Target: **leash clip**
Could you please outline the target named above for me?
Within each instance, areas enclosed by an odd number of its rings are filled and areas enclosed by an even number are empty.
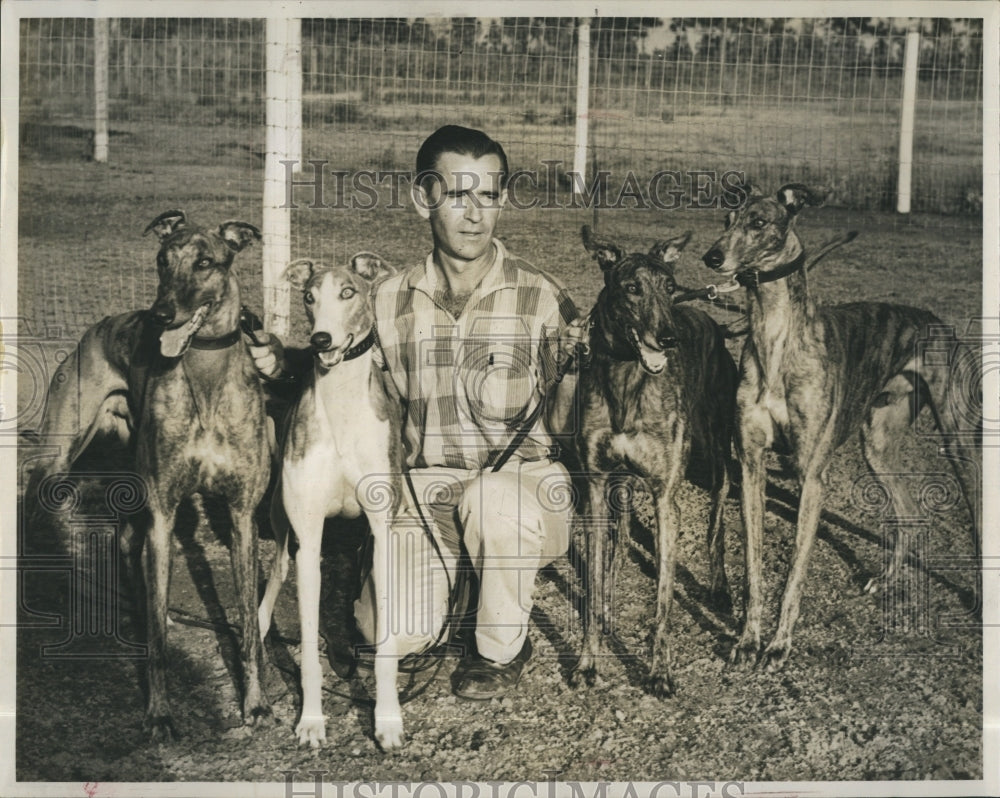
[[[734,277],[724,284],[720,286],[715,284],[706,285],[707,298],[714,301],[718,299],[720,294],[729,293],[739,290],[741,286]]]

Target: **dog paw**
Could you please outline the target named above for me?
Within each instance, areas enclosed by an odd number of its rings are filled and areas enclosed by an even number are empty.
[[[319,748],[326,738],[325,729],[325,716],[303,716],[296,727],[295,731],[300,745],[308,744],[313,749]]]
[[[245,707],[243,716],[245,725],[250,726],[259,726],[266,722],[275,719],[271,707],[266,703],[262,703],[249,708]]]
[[[404,745],[405,738],[402,718],[397,716],[375,718],[375,739],[383,751],[389,751],[400,748]]]
[[[597,668],[593,664],[587,665],[580,663],[573,669],[569,675],[569,685],[574,688],[592,687],[598,682],[599,676]]]
[[[743,635],[730,652],[730,663],[733,665],[755,665],[759,657],[761,645],[758,637]]]
[[[675,685],[669,674],[650,674],[646,679],[644,683],[644,688],[646,692],[655,697],[661,699],[672,697],[676,691]]]
[[[180,739],[181,735],[178,730],[170,714],[147,714],[144,721],[144,729],[149,736],[151,742],[168,744]]]
[[[779,641],[775,640],[770,643],[763,653],[761,658],[760,665],[768,671],[773,672],[782,668],[787,660],[791,647],[790,641]]]

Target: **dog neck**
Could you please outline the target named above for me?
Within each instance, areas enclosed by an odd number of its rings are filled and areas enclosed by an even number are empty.
[[[765,375],[780,368],[780,363],[790,347],[795,346],[808,335],[814,315],[814,309],[809,294],[804,259],[805,254],[798,239],[791,234],[774,269],[781,269],[797,262],[802,263],[783,278],[747,287],[749,331],[750,342],[756,351]]]
[[[240,330],[239,326],[241,305],[239,284],[234,275],[229,273],[226,291],[220,298],[218,304],[197,334],[191,340],[190,349],[212,350],[228,348],[240,341]]]

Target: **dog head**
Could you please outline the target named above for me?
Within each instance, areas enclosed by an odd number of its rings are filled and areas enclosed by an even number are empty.
[[[307,259],[296,260],[287,267],[284,276],[293,287],[302,293],[305,310],[311,326],[310,342],[318,364],[324,369],[329,369],[340,363],[349,349],[367,336],[372,327],[374,319],[371,302],[372,286],[396,272],[374,253],[363,252],[355,255],[348,266],[331,266]]]
[[[774,196],[765,195],[752,185],[742,186],[744,200],[740,207],[729,212],[726,222],[726,231],[709,249],[702,258],[706,266],[726,276],[731,276],[751,268],[765,272],[792,261],[801,253],[801,245],[793,229],[798,214],[804,206],[822,206],[828,192],[821,188],[811,188],[799,183],[790,183],[781,187]]]
[[[673,266],[691,237],[690,232],[657,243],[646,253],[627,253],[613,241],[593,234],[587,225],[582,230],[584,247],[597,259],[604,275],[605,285],[598,302],[602,328],[614,338],[614,346],[619,349],[628,349],[637,357],[645,370],[655,375],[666,367],[668,353],[677,343],[672,296],[676,289]]]
[[[164,328],[160,338],[162,355],[171,358],[181,357],[187,349],[195,335],[207,324],[218,322],[232,329],[236,318],[215,320],[215,312],[238,288],[230,271],[235,254],[262,237],[257,228],[245,222],[228,220],[214,230],[189,224],[182,210],[170,210],[156,217],[147,227],[143,234],[152,232],[159,238],[160,246],[156,261],[159,280],[156,299],[151,309],[154,320]],[[239,313],[239,300],[232,303],[235,315]],[[229,329],[213,331],[224,334]]]

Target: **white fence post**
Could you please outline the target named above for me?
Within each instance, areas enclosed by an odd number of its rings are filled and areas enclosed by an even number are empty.
[[[94,41],[95,45],[94,64],[95,121],[94,125],[93,156],[95,162],[106,163],[109,155],[108,108],[109,52],[109,20],[105,18],[94,18]]]
[[[287,100],[289,133],[289,159],[295,162],[294,171],[299,172],[301,168],[302,158],[302,102],[303,80],[302,39],[301,19],[288,20],[289,29],[288,48],[286,55]]]
[[[289,328],[290,290],[281,277],[291,257],[291,210],[287,201],[287,177],[292,173],[283,162],[301,160],[301,143],[294,144],[295,135],[301,136],[301,58],[297,48],[300,44],[300,20],[268,18],[266,22],[265,141],[265,166],[262,221],[263,249],[263,300],[265,329],[286,336]],[[293,119],[292,107],[296,92],[292,89],[297,77],[299,115],[297,120]]]
[[[903,93],[902,97],[898,163],[897,208],[898,213],[909,213],[911,205],[911,190],[914,124],[919,46],[919,31],[912,27],[907,33],[904,60]]]
[[[577,44],[578,48],[577,69],[576,119],[574,161],[574,172],[580,175],[580,179],[574,181],[574,191],[579,194],[585,190],[585,179],[587,155],[589,104],[590,54],[590,19],[582,18],[577,29]]]

